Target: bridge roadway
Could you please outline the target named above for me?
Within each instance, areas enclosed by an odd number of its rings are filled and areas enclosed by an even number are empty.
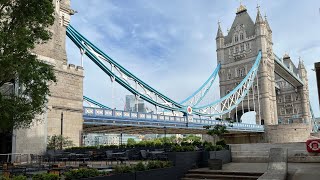
[[[298,75],[293,72],[293,71],[288,68],[286,64],[284,64],[283,60],[279,58],[276,54],[274,54],[275,66],[275,73],[279,75],[282,78],[292,85],[294,87],[298,87],[303,86],[303,82],[302,81],[298,76]]]
[[[101,133],[107,133],[148,134],[161,134],[165,133],[170,134],[205,134],[206,130],[202,126],[224,124],[230,132],[264,132],[264,126],[260,125],[253,124],[235,123],[231,123],[224,121],[213,120],[206,118],[207,119],[192,118],[191,116],[187,117],[183,117],[164,115],[147,113],[127,112],[128,111],[114,110],[91,107],[84,107],[83,111],[84,127],[84,132]]]

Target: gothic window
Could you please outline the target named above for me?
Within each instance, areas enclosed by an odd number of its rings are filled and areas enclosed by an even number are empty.
[[[285,95],[285,102],[291,102],[292,101],[291,96],[291,94],[287,95]]]
[[[244,37],[243,33],[240,33],[240,39],[241,41],[245,38]]]
[[[299,96],[297,95],[296,94],[295,101],[298,101],[299,100]]]
[[[242,53],[244,50],[244,44],[241,44],[240,47]]]
[[[279,97],[278,102],[281,103],[282,103],[282,99],[283,98]]]
[[[238,42],[238,37],[237,33],[234,37],[234,41],[237,42]]]
[[[239,77],[243,77],[245,74],[245,68],[239,68],[238,71],[238,75]]]
[[[286,113],[284,108],[281,108],[281,115],[285,115]]]
[[[246,49],[249,49],[249,43],[246,43]]]
[[[287,108],[286,111],[287,114],[293,114],[293,108]]]
[[[236,53],[240,52],[239,51],[239,47],[238,46],[234,47],[236,48]]]
[[[230,71],[227,75],[228,80],[230,80],[231,79],[231,75]]]

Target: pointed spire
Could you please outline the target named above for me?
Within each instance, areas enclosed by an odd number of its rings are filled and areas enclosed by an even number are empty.
[[[256,20],[255,24],[261,23],[265,22],[264,21],[261,15],[260,11],[260,7],[261,6],[257,5],[257,13]]]
[[[224,37],[222,30],[221,29],[221,25],[220,27],[221,22],[219,20],[218,22],[218,30],[216,38]]]
[[[265,21],[267,29],[272,32],[271,28],[270,27],[267,19],[267,15],[265,14],[264,18],[265,16]]]
[[[299,57],[299,61],[298,68],[301,69],[305,69],[304,62],[301,58],[302,57]]]

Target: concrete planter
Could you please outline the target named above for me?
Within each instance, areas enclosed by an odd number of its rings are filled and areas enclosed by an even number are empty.
[[[108,176],[101,176],[95,177],[82,179],[85,180],[135,180],[135,173],[125,173],[123,174],[116,174]]]
[[[155,169],[144,171],[140,171],[135,173],[135,180],[144,180],[148,179],[153,180],[177,180],[179,176],[176,171],[176,168],[174,167],[171,167],[167,168]]]
[[[210,159],[221,159],[223,164],[230,163],[231,161],[231,151],[229,150],[221,150],[219,151],[211,151],[209,152],[210,156]]]
[[[171,161],[175,167],[175,172],[178,177],[181,178],[191,169],[200,167],[201,164],[203,151],[193,151],[189,152],[170,152],[168,153],[168,157],[169,161]]]
[[[209,169],[214,170],[222,170],[222,160],[220,159],[209,159],[208,162]]]
[[[176,171],[175,167],[171,167],[167,168],[155,169],[144,171],[140,171],[132,173],[116,174],[108,176],[103,176],[88,178],[82,180],[143,180],[147,179],[154,180],[164,180],[162,179],[169,180],[175,180],[179,179],[177,174]]]

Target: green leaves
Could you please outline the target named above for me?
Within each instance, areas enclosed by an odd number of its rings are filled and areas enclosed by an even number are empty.
[[[45,42],[51,38],[51,32],[47,29],[54,23],[54,8],[51,0],[0,0],[0,88],[0,130],[10,130],[14,128],[29,127],[36,114],[43,113],[49,92],[49,88],[50,82],[56,82],[53,67],[37,59],[35,54],[30,53],[36,44]],[[12,82],[19,86],[19,94],[13,94],[5,96],[1,94],[1,89],[7,82]]]

